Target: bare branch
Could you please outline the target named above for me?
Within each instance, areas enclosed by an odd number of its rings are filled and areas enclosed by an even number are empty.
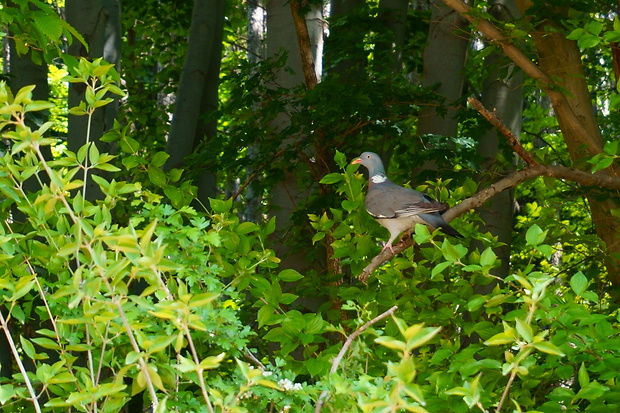
[[[397,304],[386,311],[366,323],[350,335],[337,355],[332,362],[330,373],[335,373],[337,370],[340,363],[346,352],[357,336],[358,336],[369,327],[374,324],[392,314],[398,309]],[[319,413],[328,394],[328,390],[324,390],[317,401],[315,409],[315,413]]]
[[[538,164],[531,153],[525,150],[518,139],[497,115],[494,111],[492,112],[485,108],[479,100],[469,97],[468,101],[473,107],[505,136],[512,148],[514,152],[526,162],[529,167]]]

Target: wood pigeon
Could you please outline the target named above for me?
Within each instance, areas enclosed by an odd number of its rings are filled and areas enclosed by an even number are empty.
[[[370,152],[365,152],[351,162],[355,164],[360,164],[366,167],[369,173],[369,181],[367,194],[365,200],[365,206],[369,214],[390,232],[390,237],[383,249],[389,248],[394,253],[392,243],[401,232],[413,229],[416,223],[420,223],[426,225],[432,230],[439,228],[446,234],[458,237],[463,236],[447,223],[439,213],[448,209],[449,205],[445,203],[435,201],[423,193],[397,185],[387,178],[382,161],[376,153]]]

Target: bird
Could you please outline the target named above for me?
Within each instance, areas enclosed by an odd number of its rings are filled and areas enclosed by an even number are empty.
[[[370,152],[365,152],[351,162],[354,164],[360,164],[367,168],[369,173],[368,189],[365,200],[366,211],[390,232],[390,238],[381,251],[389,248],[394,255],[393,242],[400,233],[413,229],[416,223],[424,224],[432,230],[439,228],[446,234],[461,238],[464,236],[446,222],[439,212],[443,212],[449,208],[448,204],[436,201],[427,195],[418,191],[395,184],[387,176],[382,161],[376,153]]]

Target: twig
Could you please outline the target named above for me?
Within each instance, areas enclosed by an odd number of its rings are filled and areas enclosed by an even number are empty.
[[[485,108],[479,100],[469,97],[468,101],[477,111],[504,135],[515,153],[525,161],[528,166],[533,166],[538,164],[531,153],[525,150],[518,139],[497,115],[494,111],[492,112]]]
[[[292,148],[286,147],[281,149],[275,154],[271,157],[260,164],[257,168],[246,180],[232,196],[232,199],[234,202],[245,189],[257,176],[262,169],[267,165],[271,163],[278,158],[288,150]],[[293,145],[294,148],[297,145]]]
[[[10,333],[8,323],[5,319],[1,311],[0,312],[0,326],[4,332],[8,343],[15,360],[22,375],[29,393],[33,402],[35,411],[41,413],[41,408],[39,404],[37,396],[30,379],[27,374],[27,372],[21,360],[21,356]]]
[[[510,376],[507,384],[506,387],[503,392],[500,400],[496,409],[496,413],[498,413],[501,411],[503,404],[505,401],[508,395],[511,385],[514,380],[516,376],[516,370],[513,370]]]
[[[245,347],[245,350],[244,348],[247,357],[259,367],[263,370],[266,370],[266,368],[264,364],[253,354],[249,348]]]
[[[330,370],[330,375],[336,372],[340,363],[346,352],[356,338],[365,330],[372,325],[392,314],[398,309],[397,304],[386,311],[366,323],[354,332],[348,337],[340,351],[333,361]],[[320,412],[329,392],[328,390],[324,390],[317,401],[315,409],[315,413],[319,413]]]

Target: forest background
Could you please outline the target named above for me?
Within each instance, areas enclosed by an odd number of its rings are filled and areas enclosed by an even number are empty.
[[[245,2],[229,0],[164,1],[72,0],[61,1],[13,0],[0,3],[0,25],[3,44],[0,121],[4,147],[0,165],[1,216],[0,245],[0,401],[4,412],[78,411],[333,412],[612,411],[620,406],[620,323],[620,249],[618,140],[620,5],[614,1],[559,1],[363,0]],[[391,252],[380,248],[388,233],[363,210],[366,177],[350,161],[368,149],[383,156],[389,176],[453,206],[443,216],[466,237],[456,240],[419,226]]]

